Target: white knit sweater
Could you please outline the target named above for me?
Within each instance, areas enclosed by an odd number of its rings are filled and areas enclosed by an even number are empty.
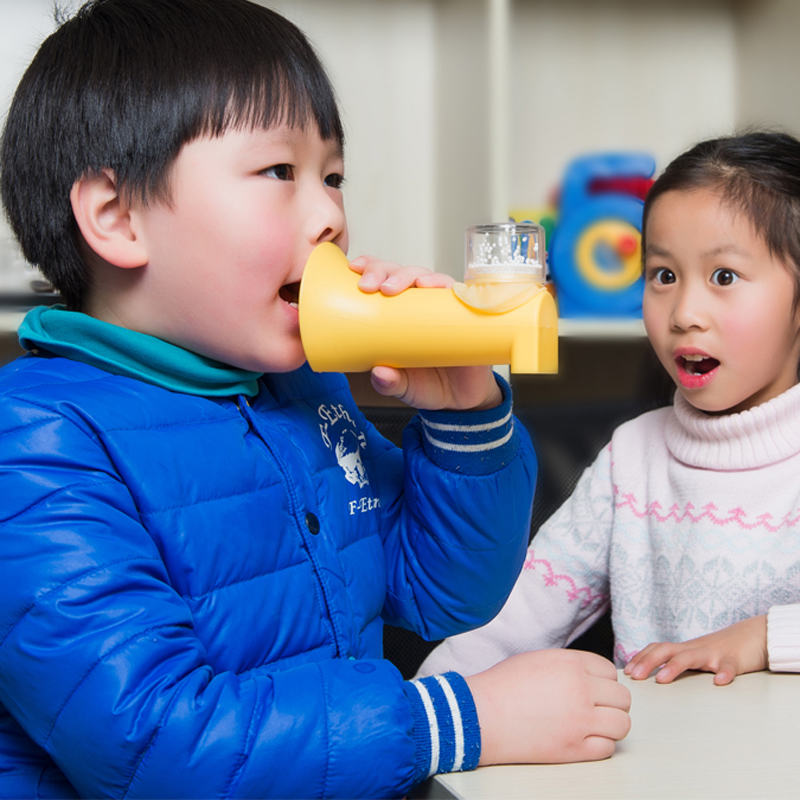
[[[617,666],[622,666],[649,642],[689,640],[758,614],[768,614],[768,653],[772,671],[800,671],[800,384],[775,399],[740,414],[717,417],[696,410],[678,394],[674,406],[647,413],[617,428],[610,443],[583,475],[570,499],[544,524],[534,539],[514,591],[498,617],[483,628],[448,639],[422,664],[421,676],[453,669],[469,676],[516,652],[564,646],[577,637],[611,606]]]

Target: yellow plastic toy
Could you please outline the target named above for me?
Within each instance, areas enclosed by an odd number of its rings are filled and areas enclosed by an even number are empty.
[[[556,373],[558,364],[557,313],[552,295],[524,269],[514,271],[468,270],[467,280],[447,289],[411,288],[391,298],[380,293],[367,294],[358,289],[359,274],[351,270],[346,255],[333,243],[322,243],[311,253],[302,278],[299,297],[299,320],[302,343],[309,363],[314,371],[366,372],[379,365],[401,368],[509,364],[512,373]]]

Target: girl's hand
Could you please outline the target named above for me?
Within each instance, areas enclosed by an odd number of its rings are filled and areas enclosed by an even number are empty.
[[[381,395],[395,397],[415,408],[431,410],[447,409],[456,410],[481,410],[494,407],[502,403],[502,394],[494,378],[491,366],[483,366],[448,368],[417,368],[401,370],[383,366],[372,369],[371,381],[373,388]],[[411,287],[434,288],[449,288],[456,282],[450,275],[432,272],[422,267],[402,266],[369,256],[361,256],[350,263],[350,268],[362,275],[358,285],[364,293],[380,292],[388,296],[394,296]]]
[[[768,667],[766,614],[744,620],[714,633],[681,643],[651,643],[631,659],[624,669],[624,673],[637,680],[647,678],[654,669],[660,668],[655,679],[657,683],[669,683],[688,669],[715,672],[714,683],[719,686],[731,683],[736,675],[763,670]]]

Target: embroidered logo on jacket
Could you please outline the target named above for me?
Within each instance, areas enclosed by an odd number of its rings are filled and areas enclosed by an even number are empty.
[[[365,446],[365,442],[361,441],[352,430],[346,430],[341,436],[335,448],[335,453],[339,466],[344,470],[347,481],[361,488],[370,484],[361,458],[361,447]]]
[[[318,414],[325,421],[320,424],[320,431],[325,445],[334,452],[338,464],[342,469],[348,482],[361,488],[369,484],[367,473],[362,461],[361,452],[366,446],[366,438],[363,432],[358,431],[355,424],[346,408],[341,405],[321,405],[318,409]]]

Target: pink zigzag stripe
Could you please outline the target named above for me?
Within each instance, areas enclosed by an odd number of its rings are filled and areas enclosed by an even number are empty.
[[[581,599],[582,609],[596,600],[602,600],[606,597],[601,593],[594,593],[589,586],[579,588],[573,579],[567,575],[556,574],[553,569],[549,561],[542,559],[536,559],[534,556],[534,550],[530,550],[523,565],[523,570],[536,570],[538,565],[545,567],[547,573],[544,577],[544,582],[545,586],[557,586],[560,581],[564,581],[568,583],[570,587],[567,591],[567,596],[570,601]],[[580,595],[584,595],[583,599]]]
[[[626,664],[641,650],[634,650],[630,652],[626,651],[621,644],[616,644],[615,649],[616,658],[624,664]]]
[[[714,525],[722,527],[732,523],[745,530],[762,528],[775,533],[783,528],[792,528],[800,524],[800,513],[793,517],[788,513],[778,522],[774,522],[771,513],[760,514],[753,522],[746,522],[747,514],[742,508],[734,508],[727,512],[727,516],[720,515],[714,503],[709,503],[702,507],[699,513],[694,513],[696,507],[689,501],[682,510],[674,503],[666,513],[661,513],[661,505],[657,500],[646,505],[644,511],[640,510],[640,505],[632,493],[621,494],[621,500],[616,503],[616,508],[628,507],[639,520],[651,516],[659,522],[671,520],[680,523],[688,520],[694,524],[705,519]],[[618,487],[614,487],[615,494],[619,494]]]

